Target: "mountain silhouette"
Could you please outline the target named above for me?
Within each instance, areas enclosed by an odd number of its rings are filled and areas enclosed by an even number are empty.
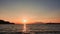
[[[8,21],[0,20],[0,24],[13,24],[15,23],[11,23]]]

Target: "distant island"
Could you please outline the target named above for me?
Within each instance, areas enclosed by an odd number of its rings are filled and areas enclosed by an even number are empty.
[[[0,20],[0,24],[15,24],[8,21]]]

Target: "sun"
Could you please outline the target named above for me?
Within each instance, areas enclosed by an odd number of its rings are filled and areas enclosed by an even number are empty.
[[[25,23],[28,21],[25,19],[22,21]]]
[[[25,24],[27,23],[27,19],[23,19],[22,21],[24,25]]]

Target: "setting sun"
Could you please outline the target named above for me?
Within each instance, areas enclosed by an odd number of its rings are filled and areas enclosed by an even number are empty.
[[[27,23],[27,19],[22,19],[23,24],[26,24]]]
[[[25,19],[22,21],[25,23],[28,21]]]

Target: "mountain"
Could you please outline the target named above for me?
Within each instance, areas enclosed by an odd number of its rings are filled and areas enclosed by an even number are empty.
[[[13,24],[15,23],[11,23],[8,21],[0,20],[0,24]]]

